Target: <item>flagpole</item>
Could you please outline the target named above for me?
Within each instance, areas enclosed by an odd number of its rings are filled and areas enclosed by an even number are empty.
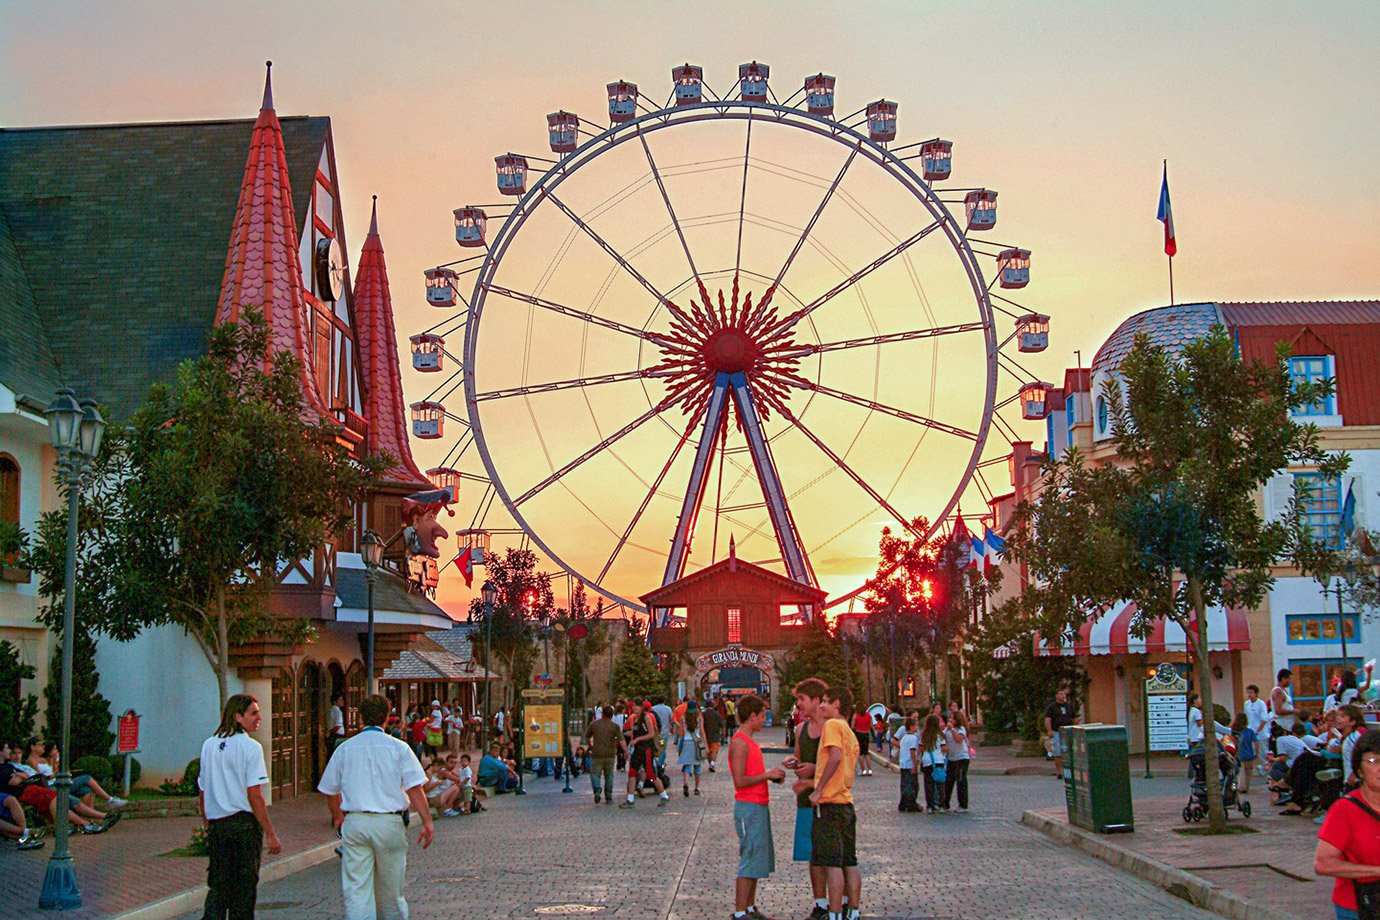
[[[1169,287],[1170,299],[1170,305],[1171,307],[1175,305],[1173,272],[1173,256],[1169,254],[1168,258]]]

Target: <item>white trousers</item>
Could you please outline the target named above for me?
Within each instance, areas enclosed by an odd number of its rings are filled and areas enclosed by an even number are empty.
[[[391,814],[351,813],[346,815],[342,829],[343,845],[341,875],[346,920],[409,920],[409,910],[403,895],[408,843],[401,816]]]

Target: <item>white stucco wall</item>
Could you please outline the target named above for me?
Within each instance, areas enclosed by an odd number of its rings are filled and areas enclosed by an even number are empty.
[[[143,769],[142,786],[154,786],[163,779],[180,777],[188,761],[198,755],[202,741],[216,729],[219,717],[219,697],[215,675],[196,642],[176,626],[162,626],[146,630],[127,644],[107,639],[99,640],[97,656],[101,692],[110,702],[114,717],[132,708],[142,716],[140,731],[141,754],[137,755]],[[243,682],[231,672],[228,685],[230,694],[244,691]]]

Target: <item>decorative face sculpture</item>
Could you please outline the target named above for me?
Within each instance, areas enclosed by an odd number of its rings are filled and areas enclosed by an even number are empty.
[[[423,556],[435,559],[440,556],[439,542],[448,537],[450,533],[436,520],[442,508],[452,517],[455,512],[448,507],[453,501],[453,491],[448,487],[415,493],[406,497],[403,502],[402,518],[405,525],[404,536],[409,554]]]

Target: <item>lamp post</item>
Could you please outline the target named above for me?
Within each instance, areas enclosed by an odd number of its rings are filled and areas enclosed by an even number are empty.
[[[375,532],[370,528],[364,534],[361,540],[361,553],[365,567],[368,600],[367,655],[368,693],[373,696],[377,691],[377,683],[375,669],[375,625],[374,592],[378,569],[382,562],[383,544]]]
[[[488,728],[492,718],[491,701],[493,671],[492,666],[492,621],[497,594],[497,589],[490,580],[486,580],[481,589],[481,593],[485,617],[485,667],[486,671],[485,690],[485,712],[481,727],[481,759],[488,751]]]
[[[59,466],[68,487],[68,529],[65,567],[61,690],[61,733],[62,769],[55,779],[57,793],[55,850],[49,860],[39,900],[40,909],[74,910],[82,904],[69,848],[70,756],[72,684],[76,575],[76,551],[78,535],[78,507],[82,476],[88,465],[98,454],[105,424],[92,399],[84,399],[78,403],[72,390],[63,387],[46,410],[52,443],[59,456]]]

